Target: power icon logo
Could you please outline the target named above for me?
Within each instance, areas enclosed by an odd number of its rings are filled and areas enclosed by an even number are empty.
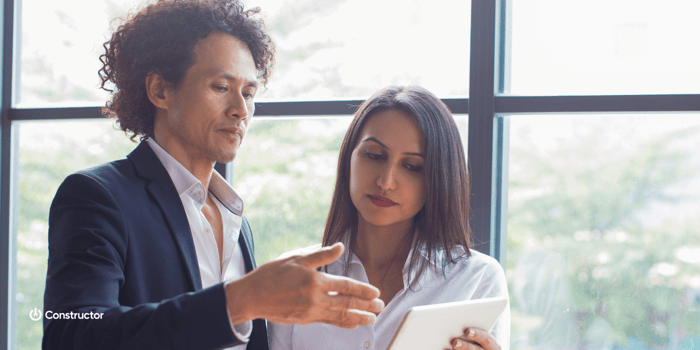
[[[29,316],[31,320],[36,321],[40,320],[42,317],[42,311],[37,308],[32,309],[34,310],[30,310]]]

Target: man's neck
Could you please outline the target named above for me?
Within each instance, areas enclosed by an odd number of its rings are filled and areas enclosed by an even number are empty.
[[[201,182],[208,192],[210,182],[214,169],[215,162],[188,152],[187,152],[186,148],[182,147],[179,143],[171,141],[166,137],[155,135],[154,140],[165,151],[182,165],[186,169]]]

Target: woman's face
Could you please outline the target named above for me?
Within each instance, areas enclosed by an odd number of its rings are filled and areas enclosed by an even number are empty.
[[[398,224],[410,225],[414,216],[421,210],[425,202],[425,194],[423,169],[425,161],[425,154],[423,136],[413,120],[402,112],[395,110],[387,110],[371,116],[365,123],[351,157],[349,186],[351,199],[359,214],[359,220],[374,225],[382,226]]]

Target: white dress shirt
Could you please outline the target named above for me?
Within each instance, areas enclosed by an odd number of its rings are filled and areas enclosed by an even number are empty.
[[[222,176],[214,170],[209,185],[209,190],[214,196],[217,207],[222,216],[223,226],[223,258],[221,264],[218,247],[211,226],[201,210],[206,200],[205,189],[202,183],[174,158],[169,154],[153,140],[149,138],[147,142],[168,172],[182,201],[193,238],[203,288],[207,288],[225,281],[237,280],[246,274],[244,258],[238,240],[242,223],[243,203],[240,198]],[[231,328],[234,334],[239,340],[247,342],[252,332],[252,320],[236,325],[231,324]],[[246,344],[227,348],[236,350],[245,349]]]
[[[395,295],[378,316],[374,325],[362,326],[355,329],[346,329],[320,323],[305,325],[284,325],[268,322],[268,333],[272,350],[292,349],[296,350],[311,349],[368,349],[385,350],[391,340],[405,313],[413,306],[425,305],[500,296],[508,297],[507,285],[504,271],[498,262],[490,256],[471,250],[471,257],[461,259],[445,268],[445,277],[442,276],[440,260],[437,265],[430,264],[418,281],[414,291],[409,290],[408,278],[414,279],[416,271],[407,272],[411,256],[410,254],[404,267],[404,288]],[[362,263],[348,248],[343,256],[328,266],[328,273],[339,275],[344,273],[347,254],[351,254],[347,276],[368,284],[368,279]],[[500,316],[491,332],[503,350],[509,350],[510,326],[510,311],[508,306]],[[316,250],[320,244],[285,254],[284,256]],[[464,254],[464,250],[461,246],[452,251],[454,257]],[[421,251],[421,256],[427,260],[425,251]]]

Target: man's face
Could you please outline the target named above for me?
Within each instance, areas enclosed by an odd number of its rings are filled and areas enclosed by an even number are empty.
[[[254,113],[254,97],[258,87],[256,67],[251,53],[246,44],[231,35],[219,32],[213,32],[194,45],[195,62],[187,71],[180,87],[168,86],[165,90],[167,109],[167,115],[160,127],[162,133],[156,132],[156,136],[165,135],[164,148],[184,165],[205,161],[226,163],[233,160],[246,132],[248,124]]]

